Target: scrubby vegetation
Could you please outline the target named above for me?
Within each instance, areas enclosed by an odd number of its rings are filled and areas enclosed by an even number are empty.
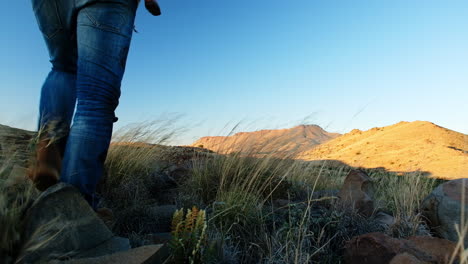
[[[28,204],[32,201],[32,197],[36,193],[32,185],[27,183],[16,185],[11,185],[6,175],[8,170],[1,168],[0,171],[0,244],[0,260],[9,257],[14,257],[18,252],[16,251],[18,245],[21,241],[22,220],[22,215]]]
[[[98,190],[102,198],[101,205],[113,209],[114,217],[111,227],[116,234],[130,238],[133,247],[155,243],[155,237],[172,231],[172,239],[167,240],[173,252],[173,263],[341,263],[344,243],[356,235],[377,231],[386,233],[394,237],[406,237],[429,233],[419,212],[420,202],[440,182],[417,172],[401,175],[381,169],[364,169],[374,181],[374,200],[378,209],[395,217],[396,223],[390,226],[382,224],[377,216],[365,217],[349,208],[342,208],[336,202],[336,192],[342,185],[345,177],[352,168],[337,161],[308,162],[290,159],[291,154],[283,158],[273,157],[257,158],[247,155],[249,146],[245,146],[242,153],[221,155],[199,148],[163,146],[174,134],[163,125],[156,126],[130,127],[115,136],[106,161],[106,174]],[[0,257],[15,255],[15,244],[20,241],[21,215],[36,193],[27,181],[20,184],[11,184],[11,166],[5,166],[13,162],[4,160],[0,173]]]
[[[271,157],[256,158],[247,154],[249,146],[238,153],[220,155],[198,148],[183,149],[138,143],[128,132],[121,143],[115,142],[109,153],[107,164],[107,179],[102,192],[106,205],[113,208],[117,216],[114,232],[126,236],[133,234],[134,245],[144,244],[148,234],[166,231],[157,225],[159,219],[147,209],[173,203],[176,208],[190,208],[196,206],[207,211],[207,237],[216,248],[213,263],[341,263],[344,243],[354,236],[376,231],[384,232],[395,237],[404,237],[429,233],[418,210],[421,200],[439,183],[435,180],[428,178],[422,173],[399,175],[381,168],[365,170],[374,181],[374,197],[379,209],[395,217],[396,223],[390,226],[382,225],[376,217],[363,217],[354,211],[338,207],[332,195],[316,195],[322,193],[331,193],[341,187],[345,177],[352,168],[336,161],[308,162],[289,159],[294,153],[283,158]],[[173,175],[173,169],[181,173]]]
[[[31,182],[25,179],[25,170],[19,169],[27,165],[27,161],[30,155],[30,151],[34,148],[35,138],[29,137],[25,137],[18,140],[13,140],[14,137],[3,137],[12,140],[8,142],[2,142],[7,144],[0,146],[0,260],[9,259],[13,259],[18,253],[18,247],[22,240],[22,218],[26,209],[38,194]]]

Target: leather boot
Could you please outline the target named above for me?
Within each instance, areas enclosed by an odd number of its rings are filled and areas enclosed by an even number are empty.
[[[47,139],[41,139],[37,145],[36,152],[36,159],[33,164],[30,168],[28,173],[28,177],[32,180],[38,190],[43,191],[49,187],[58,183],[60,177],[61,165],[62,159],[60,151],[56,143],[52,142]]]
[[[102,207],[103,208],[98,208],[96,211],[97,216],[105,223],[108,228],[112,230],[113,225],[114,221],[114,215],[112,210],[108,208]]]

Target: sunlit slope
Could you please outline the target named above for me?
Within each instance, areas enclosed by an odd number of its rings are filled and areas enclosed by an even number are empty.
[[[348,133],[309,150],[303,152],[296,157],[306,160],[313,160],[330,159],[342,161],[352,166],[360,166],[368,168],[384,167],[388,170],[406,172],[419,170],[431,173],[435,177],[450,179],[468,177],[468,135],[460,133],[441,127],[429,122],[417,121],[413,122],[401,122],[390,126],[379,128],[374,128],[367,131],[354,130]]]
[[[28,161],[30,157],[30,151],[28,147],[30,141],[35,135],[35,133],[28,131],[10,127],[6,126],[0,124],[0,170],[5,167],[8,163],[16,162],[17,165],[26,166]]]
[[[327,132],[317,125],[301,125],[289,129],[267,130],[263,130],[252,132],[241,132],[231,136],[202,137],[191,146],[197,146],[221,153],[230,153],[237,152],[250,154],[259,156],[272,154],[276,156],[294,155],[310,149],[317,145],[335,138],[341,134]]]

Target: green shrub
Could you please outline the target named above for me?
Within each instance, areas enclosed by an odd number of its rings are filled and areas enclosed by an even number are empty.
[[[207,231],[206,215],[205,211],[194,207],[192,209],[188,209],[186,213],[184,209],[177,210],[174,214],[172,222],[172,239],[169,244],[172,251],[172,255],[171,260],[177,264],[199,264],[208,262],[210,256],[207,241],[207,236],[206,229]]]

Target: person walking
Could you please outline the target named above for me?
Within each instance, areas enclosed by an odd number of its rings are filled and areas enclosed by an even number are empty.
[[[42,87],[39,105],[38,138],[35,161],[29,169],[28,175],[39,190],[44,190],[59,181],[71,184],[77,187],[92,207],[96,210],[97,202],[95,192],[96,186],[103,173],[103,168],[112,135],[113,123],[117,121],[114,111],[118,105],[122,78],[124,74],[127,58],[134,28],[134,21],[139,0],[31,0],[34,13],[48,50],[52,68]],[[160,15],[159,5],[153,0],[145,0],[145,6],[152,15]]]

